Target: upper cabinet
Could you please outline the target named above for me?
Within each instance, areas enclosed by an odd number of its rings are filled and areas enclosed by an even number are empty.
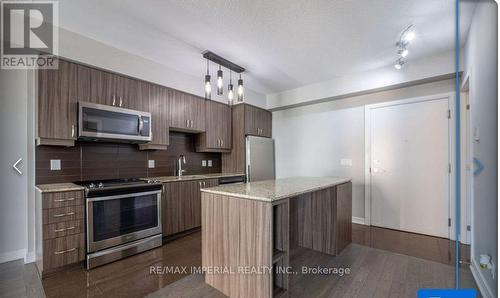
[[[78,71],[76,65],[62,60],[59,63],[59,69],[56,70],[42,69],[38,71],[36,81],[36,87],[38,106],[37,141],[37,145],[50,145],[73,146],[77,136],[76,121],[76,107],[77,75]]]
[[[232,126],[231,119],[231,107],[222,103],[211,101],[206,101],[205,104],[205,132],[199,135],[197,139],[196,151],[201,152],[229,152],[232,146],[231,130]]]
[[[250,135],[266,137],[272,137],[272,113],[266,110],[249,105],[245,105],[245,134]]]
[[[152,136],[152,141],[145,144],[138,145],[141,150],[166,150],[169,143],[168,114],[169,116],[169,89],[164,87],[143,82],[138,82],[138,97],[145,99],[137,102],[136,109],[150,111],[152,120],[151,122]]]
[[[169,125],[172,130],[188,132],[201,132],[205,131],[205,100],[199,97],[175,90],[170,90],[171,94],[169,114]]]

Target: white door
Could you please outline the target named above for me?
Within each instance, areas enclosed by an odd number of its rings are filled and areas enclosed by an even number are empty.
[[[406,231],[448,238],[449,198],[449,139],[448,98],[378,107],[371,110],[370,118],[371,124],[371,225]]]

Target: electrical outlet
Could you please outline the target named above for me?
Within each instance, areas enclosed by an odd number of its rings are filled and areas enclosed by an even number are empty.
[[[208,167],[212,167],[212,160],[208,160]]]
[[[61,170],[61,160],[50,160],[50,170]]]
[[[202,160],[202,167],[207,167],[207,161],[206,160]]]
[[[155,160],[148,160],[148,168],[155,168]]]

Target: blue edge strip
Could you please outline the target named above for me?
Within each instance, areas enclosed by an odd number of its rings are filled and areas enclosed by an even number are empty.
[[[456,221],[455,226],[455,275],[455,288],[459,289],[459,247],[460,225],[460,219],[459,215],[460,211],[460,103],[459,58],[460,51],[459,34],[459,0],[456,0],[455,15],[456,13],[455,22],[455,33],[456,37],[455,44],[455,68],[456,94],[455,117],[455,146],[456,150],[455,157],[455,169],[456,173],[455,180],[455,191],[456,195],[455,210],[455,217]]]

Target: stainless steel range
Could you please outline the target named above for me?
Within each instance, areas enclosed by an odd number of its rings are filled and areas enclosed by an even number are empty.
[[[78,183],[85,187],[86,207],[87,253],[87,269],[102,265],[140,252],[161,246],[162,242],[161,215],[161,183],[136,179],[120,179],[116,180],[90,181]]]

